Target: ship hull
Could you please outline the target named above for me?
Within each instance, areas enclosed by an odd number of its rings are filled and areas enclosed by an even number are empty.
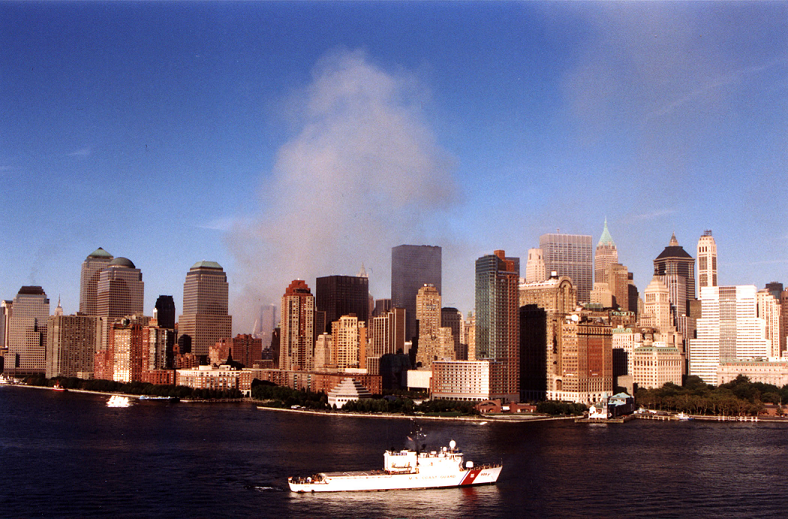
[[[288,482],[291,492],[321,492],[375,491],[427,489],[460,487],[490,484],[495,484],[502,468],[501,464],[458,470],[452,473],[408,473],[398,474],[367,472],[330,473],[321,475],[321,480],[314,482],[297,482],[290,478]]]

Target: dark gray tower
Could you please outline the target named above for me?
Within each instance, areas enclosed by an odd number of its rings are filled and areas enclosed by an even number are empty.
[[[442,249],[438,246],[416,245],[402,245],[392,248],[391,302],[392,308],[406,308],[406,340],[411,340],[416,334],[416,296],[420,288],[427,284],[431,284],[437,288],[438,292],[442,293],[441,279],[442,267]]]

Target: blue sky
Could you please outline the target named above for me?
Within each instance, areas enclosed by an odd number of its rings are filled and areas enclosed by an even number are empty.
[[[159,294],[172,294],[180,311],[184,277],[190,266],[203,259],[218,261],[228,273],[235,332],[249,332],[258,305],[277,302],[291,279],[356,273],[364,262],[374,297],[390,296],[390,248],[403,243],[442,245],[444,262],[443,302],[467,312],[473,305],[473,261],[497,248],[522,258],[547,231],[600,235],[605,217],[620,254],[642,291],[651,279],[652,262],[673,234],[691,255],[703,230],[711,229],[717,241],[721,284],[788,283],[788,187],[788,3],[645,2],[639,3],[543,2],[331,2],[171,2],[0,2],[0,202],[5,217],[0,227],[0,298],[12,299],[21,285],[41,284],[55,305],[59,295],[66,313],[78,310],[80,266],[97,246],[130,259],[144,272],[146,314]]]

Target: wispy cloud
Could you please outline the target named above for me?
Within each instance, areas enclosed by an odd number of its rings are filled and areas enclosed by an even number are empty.
[[[668,208],[647,213],[643,213],[631,216],[631,218],[635,220],[652,220],[656,219],[673,214],[679,212],[675,209]]]
[[[83,157],[90,156],[92,152],[92,150],[90,147],[86,147],[67,154],[67,156],[76,157]]]
[[[645,115],[647,119],[658,117],[674,112],[691,101],[705,97],[712,91],[726,86],[738,83],[749,77],[776,67],[788,64],[788,58],[782,57],[783,58],[773,60],[761,65],[745,67],[727,74],[719,76],[697,87],[686,94],[659,108],[653,110]]]
[[[205,223],[197,224],[196,227],[203,229],[225,232],[230,232],[232,231],[241,225],[248,223],[243,220],[236,217],[225,217],[212,220]]]

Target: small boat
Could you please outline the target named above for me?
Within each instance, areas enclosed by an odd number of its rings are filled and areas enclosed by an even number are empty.
[[[475,466],[472,461],[464,461],[462,452],[456,448],[456,442],[451,440],[448,447],[443,447],[440,451],[422,452],[416,450],[384,451],[384,470],[378,470],[347,472],[325,472],[306,477],[288,477],[288,484],[292,492],[327,492],[396,490],[438,488],[461,487],[496,483],[502,469],[502,464],[492,464]]]
[[[679,421],[688,421],[693,420],[693,417],[682,412],[681,412],[676,415]]]
[[[107,402],[107,407],[129,407],[131,404],[130,399],[126,396],[116,395],[112,395]]]
[[[62,387],[59,382],[55,382],[57,383],[53,386],[53,389],[54,391],[65,392],[67,391],[67,389]]]

